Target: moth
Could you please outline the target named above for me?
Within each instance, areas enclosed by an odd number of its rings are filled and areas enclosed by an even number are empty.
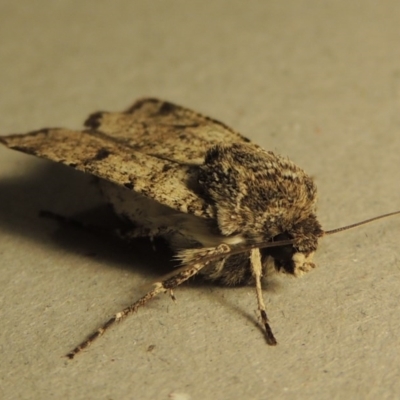
[[[0,141],[10,148],[61,163],[97,177],[100,190],[117,215],[129,222],[129,229],[116,229],[111,233],[128,242],[140,237],[163,237],[175,252],[182,265],[155,284],[146,295],[116,314],[67,355],[71,359],[104,333],[108,328],[136,311],[161,292],[169,292],[174,300],[173,289],[195,275],[200,274],[206,279],[225,285],[254,285],[258,308],[268,344],[273,346],[277,343],[270,326],[262,294],[262,279],[275,272],[299,276],[315,268],[313,257],[322,236],[353,227],[380,218],[400,213],[398,211],[345,227],[329,231],[323,231],[316,217],[317,190],[313,179],[289,159],[265,150],[219,121],[171,103],[151,98],[146,98],[136,102],[124,112],[98,112],[89,116],[82,131],[77,131],[59,128],[43,129],[20,135],[0,136]],[[69,221],[63,217],[47,213],[57,219]]]

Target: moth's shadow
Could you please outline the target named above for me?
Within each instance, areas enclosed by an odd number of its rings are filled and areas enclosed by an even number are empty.
[[[81,173],[59,164],[35,159],[29,172],[24,171],[20,176],[0,180],[0,229],[16,236],[25,236],[31,241],[52,247],[56,246],[87,257],[97,257],[104,265],[109,260],[111,266],[126,270],[136,270],[151,282],[170,272],[176,264],[171,261],[173,256],[171,252],[163,241],[156,241],[152,243],[147,239],[137,239],[128,244],[106,234],[87,231],[40,217],[38,212],[45,210],[97,225],[112,227],[118,223],[117,219],[106,206],[90,175]],[[253,323],[262,331],[255,315],[235,305],[228,300],[212,291],[212,300],[222,303]],[[190,280],[189,286],[196,288],[216,285],[197,276]],[[274,290],[277,286],[272,281],[268,286]]]
[[[50,211],[95,225],[104,226],[111,229],[119,224],[118,219],[106,205],[95,185],[92,177],[59,164],[34,160],[28,172],[12,178],[0,179],[0,222],[1,230],[7,231],[13,235],[26,237],[32,241],[45,243],[52,247],[56,246],[90,257],[97,257],[105,262],[110,259],[110,264],[122,269],[133,269],[152,279],[169,272],[173,266],[171,262],[172,255],[163,241],[151,242],[147,239],[137,239],[129,243],[122,242],[104,233],[91,232],[54,221],[38,216],[41,210]]]

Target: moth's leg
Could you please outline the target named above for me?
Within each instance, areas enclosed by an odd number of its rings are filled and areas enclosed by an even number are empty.
[[[176,298],[174,294],[173,289],[170,289],[169,292],[169,294],[171,298],[175,303],[176,299]]]
[[[276,345],[277,343],[270,326],[268,320],[266,309],[262,294],[261,277],[262,279],[262,270],[261,255],[259,249],[251,249],[250,260],[253,275],[255,279],[257,300],[262,322],[266,330],[266,340],[269,345]]]
[[[84,230],[95,231],[93,230],[100,231],[105,228],[91,225],[73,218],[65,216],[45,210],[41,210],[39,213],[39,216],[45,218],[52,219],[60,223]]]
[[[160,227],[155,230],[138,226],[134,226],[127,228],[115,228],[95,225],[78,220],[71,217],[67,217],[50,211],[42,211],[38,214],[42,217],[52,219],[62,224],[68,225],[79,229],[95,233],[99,233],[113,236],[119,239],[129,242],[137,238],[147,237],[152,239],[157,236],[167,233],[169,229],[167,228]]]
[[[172,290],[199,272],[207,263],[198,263],[180,271],[175,275],[169,278],[154,284],[155,285],[154,289],[149,292],[134,303],[116,314],[103,325],[99,328],[84,341],[69,353],[67,355],[68,358],[72,359],[79,353],[90,345],[94,341],[98,338],[103,335],[106,330],[116,323],[121,321],[129,315],[137,311],[141,307],[145,305],[160,293],[169,291],[173,297]]]
[[[140,226],[133,226],[132,228],[124,229],[113,229],[112,234],[116,237],[124,241],[129,242],[135,239],[140,238],[148,238],[152,242],[153,250],[155,250],[154,239],[159,236],[166,235],[171,232],[171,228],[167,227],[158,227],[153,229]]]

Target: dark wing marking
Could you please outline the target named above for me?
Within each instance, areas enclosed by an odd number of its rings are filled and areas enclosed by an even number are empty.
[[[104,134],[94,131],[72,131],[64,129],[45,129],[23,135],[12,135],[4,137],[0,137],[0,141],[10,148],[65,164],[78,170],[86,172],[140,193],[178,211],[206,218],[212,218],[214,214],[212,207],[208,204],[191,189],[196,176],[196,167],[160,159],[131,149],[129,145],[121,144]]]
[[[183,163],[194,164],[202,163],[206,151],[215,144],[245,143],[249,140],[222,123],[218,121],[195,112],[168,102],[150,98],[137,101],[129,109],[122,113],[99,112],[91,115],[85,123],[87,127],[101,132],[122,144],[130,147],[139,152]]]

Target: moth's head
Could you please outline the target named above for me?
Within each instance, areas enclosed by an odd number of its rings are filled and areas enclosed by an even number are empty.
[[[314,214],[312,214],[306,219],[284,232],[276,235],[271,239],[265,238],[259,246],[264,263],[268,261],[268,257],[272,257],[274,261],[274,266],[277,271],[299,276],[309,271],[314,268],[313,257],[318,245],[319,238],[325,235],[330,235],[360,226],[378,220],[400,214],[400,211],[396,211],[369,218],[369,219],[331,230],[323,231]]]
[[[270,247],[272,248],[260,249],[264,260],[268,255],[273,258],[276,271],[292,275],[298,277],[314,268],[313,258],[315,251],[305,252],[300,251],[292,245],[284,245],[286,246]],[[283,237],[278,240],[289,239],[289,236],[284,237],[284,235],[278,235]]]
[[[271,247],[260,250],[264,261],[269,256],[273,258],[274,262],[274,266],[276,271],[296,276],[301,276],[315,267],[313,260],[314,254],[318,244],[318,237],[312,242],[309,241],[307,250],[303,249],[301,250],[295,247],[295,245],[291,244],[283,246]],[[291,239],[289,235],[285,234],[282,234],[273,239],[278,242],[281,240]]]
[[[262,257],[270,256],[274,259],[275,269],[278,271],[296,276],[300,276],[314,268],[313,257],[318,245],[318,240],[324,233],[314,214],[311,214],[307,219],[298,223],[291,229],[274,237],[272,241],[278,243],[284,240],[290,240],[294,242],[291,244],[261,249]]]

